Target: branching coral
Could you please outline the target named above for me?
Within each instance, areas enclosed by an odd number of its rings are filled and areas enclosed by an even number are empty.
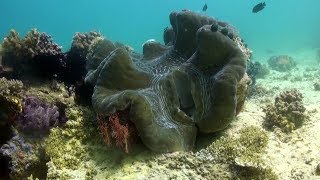
[[[0,78],[0,124],[5,125],[12,125],[15,121],[22,109],[22,105],[21,104],[20,99],[23,95],[23,85],[21,81],[15,80],[8,80],[4,78]]]
[[[102,51],[105,56],[100,59],[88,59],[88,73],[85,80],[95,87],[92,99],[93,106],[97,113],[108,116],[115,112],[130,107],[130,121],[133,122],[144,144],[153,151],[162,152],[193,149],[197,131],[208,133],[222,130],[228,126],[242,105],[237,103],[237,92],[247,92],[238,90],[238,84],[245,74],[246,62],[248,58],[240,48],[239,41],[235,41],[236,35],[230,36],[228,27],[222,27],[218,20],[186,10],[181,12],[174,12],[170,14],[170,21],[176,38],[172,39],[171,46],[165,46],[153,41],[145,42],[143,55],[133,53],[110,43],[102,49],[96,49],[97,52]]]
[[[9,34],[5,37],[3,41],[2,46],[3,53],[13,53],[17,56],[23,56],[23,42],[21,38],[20,38],[18,33],[13,29],[11,30],[10,30]]]
[[[34,73],[38,73],[51,77],[56,74],[61,73],[64,66],[64,60],[65,56],[62,52],[62,48],[58,44],[54,43],[51,37],[45,33],[40,33],[35,29],[31,29],[24,38],[20,38],[18,33],[12,29],[8,36],[4,39],[3,44],[3,51],[2,66],[9,67],[13,68],[16,74],[21,75],[22,72]]]
[[[31,29],[26,35],[24,38],[20,38],[18,33],[14,30],[11,30],[8,36],[4,38],[3,45],[4,52],[9,52],[13,53],[17,56],[24,58],[31,59],[35,56],[53,56],[58,55],[62,53],[62,49],[61,48],[58,44],[54,43],[50,35],[49,35],[45,33],[41,33],[35,29]]]
[[[306,108],[303,106],[303,102],[302,101],[303,97],[301,93],[296,89],[291,89],[293,90],[288,90],[281,93],[275,99],[275,101],[273,105],[271,104],[267,105],[264,109],[265,114],[266,112],[265,121],[265,125],[269,128],[276,126],[282,129],[282,131],[287,132],[287,133],[292,131],[295,129],[299,128],[303,123],[305,121],[309,118],[308,117],[305,113]]]
[[[0,96],[7,97],[14,97],[21,98],[23,95],[23,83],[21,81],[17,80],[8,80],[5,78],[0,78]]]
[[[274,70],[278,71],[283,72],[289,71],[296,67],[296,63],[293,59],[292,57],[285,55],[282,55],[278,56],[273,56],[269,58],[268,63],[269,67]]]
[[[51,36],[45,33],[41,33],[34,29],[33,28],[26,36],[24,40],[25,46],[28,49],[28,53],[31,57],[28,63],[29,69],[34,70],[36,75],[37,74],[48,77],[60,76],[64,70],[65,66],[65,56],[62,51],[62,48],[52,40]]]
[[[99,32],[93,31],[86,33],[79,33],[79,32],[74,35],[73,40],[71,46],[70,52],[79,54],[79,58],[80,57],[85,59],[86,56],[92,43],[96,40],[96,38],[102,37],[102,36]]]
[[[86,57],[89,51],[89,47],[102,37],[100,33],[94,31],[86,33],[76,33],[73,38],[71,49],[67,53],[67,57],[65,62],[66,64],[65,69],[62,75],[62,79],[66,84],[69,88],[71,90],[75,92],[75,98],[76,102],[87,105],[90,104],[91,106],[91,102],[89,98],[82,98],[85,97],[92,96],[93,90],[92,86],[84,83],[84,78],[87,72],[86,67]]]
[[[23,89],[23,85],[21,81],[13,80],[8,80],[4,78],[0,78],[0,146],[7,141],[13,136],[13,132],[11,126],[14,125],[18,117],[22,110],[22,107],[20,99],[23,95],[24,93]]]
[[[21,39],[20,38],[18,33],[14,30],[10,30],[9,34],[5,37],[2,43],[1,64],[2,73],[7,72],[10,74],[14,67],[15,72],[16,71],[20,71],[22,66],[22,58],[20,57],[23,57],[25,53],[25,49],[23,47],[23,40]],[[20,72],[16,72],[17,75]]]
[[[38,39],[38,41],[35,48],[34,56],[56,56],[61,54],[62,52],[62,48],[52,40],[51,36],[45,33],[41,33]]]

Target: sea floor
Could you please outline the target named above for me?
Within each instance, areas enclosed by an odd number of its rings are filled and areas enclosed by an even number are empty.
[[[303,103],[310,118],[301,128],[295,130],[291,133],[287,134],[282,133],[278,128],[273,131],[267,131],[269,135],[269,141],[267,150],[264,156],[266,161],[272,168],[274,172],[278,175],[280,179],[320,179],[320,176],[315,176],[315,169],[320,162],[320,130],[320,91],[316,91],[313,84],[320,81],[320,65],[317,63],[314,49],[306,49],[304,50],[298,51],[293,54],[288,54],[296,60],[298,64],[296,68],[289,72],[282,73],[271,70],[269,75],[264,79],[257,79],[257,85],[265,89],[267,93],[258,95],[247,99],[244,110],[238,116],[236,121],[231,124],[231,128],[228,129],[228,133],[231,134],[243,126],[253,125],[263,128],[263,123],[265,114],[262,110],[266,103],[273,102],[275,97],[282,91],[296,88],[303,94]]]
[[[250,126],[255,126],[267,133],[269,138],[268,144],[265,152],[262,157],[268,167],[277,175],[279,179],[320,179],[315,173],[316,168],[320,161],[320,130],[320,91],[316,91],[314,87],[314,83],[320,80],[320,69],[315,58],[314,50],[308,50],[303,51],[299,51],[294,54],[287,54],[294,58],[298,63],[297,67],[291,71],[282,73],[271,70],[269,75],[262,79],[258,79],[256,85],[264,89],[264,93],[256,94],[247,99],[243,110],[237,117],[235,121],[231,123],[229,127],[223,134],[223,136],[236,136],[242,128]],[[216,167],[215,171],[223,171],[225,164],[213,166],[212,157],[206,151],[206,145],[192,152],[176,153],[171,153],[163,155],[154,155],[145,152],[137,153],[130,158],[122,157],[122,167],[113,169],[113,173],[100,171],[96,177],[110,179],[208,179],[214,179],[224,177],[228,180],[228,171],[226,167],[226,176],[214,176],[209,171]],[[266,130],[263,125],[265,113],[263,112],[263,108],[268,103],[273,103],[275,98],[279,93],[294,88],[298,89],[303,96],[303,103],[310,118],[302,127],[287,134],[276,128],[273,130]],[[211,137],[207,142],[208,146],[215,138]]]
[[[268,134],[268,142],[267,147],[262,156],[265,166],[270,167],[273,172],[277,175],[279,179],[320,179],[315,173],[315,169],[320,162],[320,97],[320,91],[316,91],[313,84],[320,81],[320,69],[315,58],[315,50],[308,49],[304,51],[298,51],[293,54],[287,54],[294,58],[297,62],[297,67],[289,72],[279,72],[271,70],[269,74],[263,79],[257,79],[256,85],[263,89],[262,93],[255,94],[246,100],[244,107],[237,117],[223,133],[217,136],[204,138],[205,143],[198,143],[195,151],[191,152],[179,152],[164,154],[154,154],[145,149],[145,147],[138,147],[130,154],[121,153],[119,150],[107,150],[107,147],[100,144],[86,145],[88,150],[89,157],[86,162],[94,171],[93,179],[233,179],[237,176],[230,174],[228,164],[217,164],[208,149],[211,143],[222,137],[238,136],[241,129],[251,126],[257,127]],[[263,107],[269,103],[273,103],[275,98],[279,93],[294,88],[298,89],[303,96],[303,103],[310,118],[303,126],[290,133],[283,133],[280,129],[268,130],[263,125],[265,113],[263,111]],[[84,171],[86,166],[81,166],[83,167],[66,173],[77,179],[84,179],[85,175]],[[265,59],[261,58],[263,64]]]
[[[236,175],[230,171],[229,163],[217,163],[210,149],[211,144],[223,137],[239,136],[241,129],[252,126],[256,127],[268,135],[268,141],[266,149],[261,155],[266,167],[271,168],[272,172],[277,175],[279,179],[307,179],[320,179],[315,172],[316,168],[320,163],[320,91],[315,90],[314,83],[320,82],[320,66],[314,49],[307,49],[286,55],[293,57],[297,62],[297,67],[289,72],[279,72],[271,70],[269,74],[263,79],[257,79],[256,85],[264,90],[247,98],[243,109],[236,118],[224,132],[201,138],[193,152],[178,152],[163,154],[154,154],[142,145],[137,145],[129,155],[116,148],[108,148],[102,141],[96,126],[87,127],[95,121],[92,109],[85,109],[75,105],[71,97],[61,94],[50,93],[47,87],[29,87],[29,94],[43,95],[47,99],[52,97],[61,99],[69,104],[70,112],[74,118],[69,121],[64,129],[55,128],[50,135],[45,146],[50,160],[47,164],[48,168],[48,179],[162,179],[237,179]],[[283,133],[280,129],[268,130],[263,126],[265,114],[262,109],[269,103],[273,103],[276,96],[285,90],[289,90],[295,88],[303,95],[303,103],[310,118],[299,128],[290,133]],[[267,54],[260,59],[262,63],[267,63],[267,57],[272,55]],[[51,152],[51,148],[58,148]],[[255,179],[267,179],[258,177]],[[255,61],[259,60],[256,56]],[[84,122],[89,119],[89,122]]]
[[[247,100],[244,111],[240,113],[236,121],[231,124],[231,128],[227,132],[231,134],[241,127],[251,125],[263,127],[264,115],[266,114],[261,110],[266,103],[274,101],[274,96],[278,94],[282,91],[294,88],[298,89],[303,95],[303,101],[310,118],[302,127],[293,131],[292,133],[286,134],[277,129],[273,131],[267,131],[269,135],[269,141],[266,153],[264,157],[266,161],[272,168],[277,175],[282,179],[320,179],[320,177],[315,175],[315,168],[320,162],[320,143],[319,139],[320,135],[320,92],[314,90],[313,81],[319,79],[315,79],[311,76],[306,78],[302,76],[303,72],[310,74],[310,72],[305,72],[306,67],[298,66],[301,70],[292,72],[293,73],[281,75],[275,72],[271,72],[271,75],[265,79],[259,79],[257,85],[264,87],[270,91],[270,94],[267,94]],[[319,70],[313,72],[319,77],[320,74]],[[296,77],[300,77],[298,81]]]

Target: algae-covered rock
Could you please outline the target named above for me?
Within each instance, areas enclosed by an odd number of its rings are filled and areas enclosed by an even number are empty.
[[[257,62],[253,62],[251,60],[248,64],[247,71],[248,74],[252,80],[252,85],[255,85],[256,81],[256,79],[262,79],[267,75],[269,74],[269,70],[266,65],[262,64],[261,63],[256,61]]]
[[[315,170],[315,174],[318,176],[320,176],[320,163],[316,166]]]
[[[88,59],[88,73],[85,81],[95,86],[92,102],[95,112],[108,116],[117,111],[129,109],[130,119],[134,124],[144,144],[153,151],[160,152],[168,152],[180,150],[189,150],[193,148],[196,136],[198,130],[207,133],[215,132],[226,128],[236,115],[238,105],[242,106],[244,101],[240,101],[242,104],[237,104],[237,85],[245,73],[247,57],[239,47],[239,41],[234,41],[221,32],[224,27],[218,26],[217,31],[211,31],[211,24],[218,24],[218,20],[189,11],[170,13],[170,21],[176,37],[172,46],[164,46],[153,41],[144,44],[144,52],[142,56],[130,52],[122,48],[111,49],[108,45],[105,49],[106,59]],[[104,51],[101,47],[97,52]]]
[[[162,154],[146,160],[144,161],[140,160],[133,163],[129,163],[121,168],[122,171],[119,171],[109,177],[110,179],[119,177],[135,179],[152,179],[156,178],[167,179],[247,179],[270,179],[274,180],[278,178],[269,166],[266,165],[263,158],[269,139],[266,131],[254,126],[250,126],[241,129],[239,133],[237,132],[233,135],[225,135],[219,138],[208,147],[194,152],[178,152]]]
[[[266,165],[262,157],[266,150],[269,138],[266,132],[258,128],[259,127],[250,126],[240,129],[240,137],[235,137],[229,136],[223,137],[214,142],[209,148],[213,157],[217,162],[222,163],[226,163],[230,165],[233,172],[233,178],[240,179],[278,179],[270,167],[266,166]]]
[[[240,162],[241,161],[246,161],[251,162],[254,164],[260,164],[262,161],[261,156],[265,150],[268,142],[268,136],[266,132],[258,128],[253,126],[249,126],[240,130],[240,136],[236,138],[237,137],[223,137],[217,140],[211,145],[209,149],[211,150],[212,154],[219,156],[220,157],[215,157],[221,162],[228,163],[236,161]]]
[[[244,179],[247,177],[250,179],[277,179],[271,168],[264,164],[263,156],[268,142],[268,136],[266,132],[256,127],[250,126],[242,129],[234,135],[225,135],[219,138],[208,147],[194,152],[179,152],[160,154],[153,154],[148,151],[141,149],[132,152],[129,156],[122,152],[117,150],[111,150],[102,145],[101,141],[91,141],[95,138],[90,137],[96,130],[83,125],[89,119],[82,119],[81,115],[89,111],[77,109],[79,110],[69,110],[68,117],[78,122],[68,123],[64,134],[62,129],[55,128],[47,143],[46,151],[51,160],[47,163],[48,169],[47,179],[116,179],[120,178],[129,179],[153,179],[162,178],[166,179],[170,178],[177,179],[199,179],[203,178],[208,179]]]
[[[89,168],[91,164],[85,163],[88,159],[87,153],[88,149],[85,145],[85,142],[90,134],[94,134],[94,126],[91,127],[87,126],[85,121],[90,121],[90,118],[94,118],[94,115],[87,109],[74,107],[67,110],[66,114],[69,120],[66,124],[64,128],[55,128],[51,129],[50,135],[45,142],[45,153],[51,160],[47,163],[48,167],[48,179],[72,179],[76,178],[74,172],[82,171],[80,176],[86,177],[86,173],[90,174],[90,172],[95,170]]]
[[[0,147],[0,159],[2,172],[8,171],[8,177],[4,179],[23,179],[33,174],[34,177],[41,179],[45,179],[47,171],[46,164],[45,166],[46,159],[45,159],[42,147],[41,142],[27,139],[29,137],[24,137],[16,133],[12,138]],[[7,166],[3,166],[3,164],[7,164]],[[5,177],[1,177],[1,179]]]
[[[285,55],[282,55],[278,56],[273,56],[269,58],[268,63],[269,67],[274,70],[278,71],[283,72],[289,71],[296,67],[296,63],[293,59],[292,57]]]
[[[320,91],[320,81],[318,81],[313,84],[315,92],[316,91]]]

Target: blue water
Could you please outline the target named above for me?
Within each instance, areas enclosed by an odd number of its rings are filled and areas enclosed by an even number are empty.
[[[122,42],[130,45],[137,51],[141,51],[141,45],[147,40],[152,38],[162,42],[162,33],[164,28],[169,25],[169,12],[176,10],[189,9],[200,13],[205,1],[208,5],[208,10],[203,13],[228,22],[237,27],[241,35],[256,55],[262,54],[267,51],[275,51],[280,53],[283,51],[295,51],[300,48],[319,47],[320,43],[319,31],[320,27],[320,0],[272,0],[266,1],[267,6],[264,10],[257,14],[251,12],[253,6],[261,1],[249,0],[159,0],[57,0],[52,1],[46,0],[3,0],[0,4],[1,20],[0,39],[4,38],[10,29],[14,28],[22,35],[35,26],[39,31],[50,33],[56,42],[61,45],[67,50],[70,46],[73,34],[76,32],[84,32],[92,30],[100,31],[103,35],[112,40]]]

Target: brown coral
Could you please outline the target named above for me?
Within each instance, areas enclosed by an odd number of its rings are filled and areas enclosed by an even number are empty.
[[[275,102],[276,103],[267,105],[264,109],[265,114],[266,112],[265,121],[265,125],[270,128],[270,127],[277,126],[285,132],[290,132],[297,128],[301,126],[306,119],[308,119],[308,117],[305,113],[306,108],[303,105],[302,99],[303,97],[301,93],[296,89],[291,89],[293,90],[288,90],[281,93],[275,98]]]

